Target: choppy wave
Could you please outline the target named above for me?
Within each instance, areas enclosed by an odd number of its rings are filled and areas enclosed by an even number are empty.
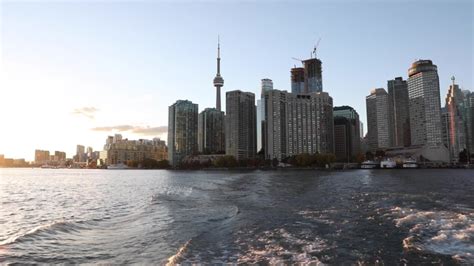
[[[37,226],[29,230],[19,233],[4,240],[0,242],[0,247],[1,247],[13,244],[20,243],[27,241],[33,241],[37,238],[41,236],[52,236],[58,233],[70,233],[77,232],[81,230],[85,229],[85,227],[80,225],[82,222],[60,221],[55,221],[50,223],[42,225]]]
[[[234,205],[233,206],[229,206],[225,212],[220,215],[217,215],[208,219],[207,221],[212,222],[218,222],[226,220],[233,218],[238,215],[240,211],[238,207]]]
[[[193,188],[191,187],[177,186],[164,186],[166,187],[161,187],[159,191],[154,194],[151,198],[151,202],[156,204],[161,202],[162,201],[175,201],[181,198],[184,199],[188,198],[193,192]]]
[[[474,263],[474,211],[465,209],[463,213],[450,211],[421,211],[413,209],[395,207],[390,210],[390,214],[395,217],[394,222],[397,227],[404,227],[409,229],[409,234],[403,241],[403,246],[406,251],[413,251],[435,253],[449,255],[460,262]]]

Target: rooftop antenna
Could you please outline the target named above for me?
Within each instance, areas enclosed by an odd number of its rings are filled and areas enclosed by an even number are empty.
[[[452,76],[451,79],[453,83],[453,88],[455,84],[455,76]]]

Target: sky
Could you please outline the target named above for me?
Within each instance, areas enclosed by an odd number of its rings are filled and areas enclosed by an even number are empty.
[[[321,38],[317,53],[323,64],[323,89],[333,98],[334,106],[349,105],[355,108],[366,126],[365,98],[373,88],[386,88],[387,80],[400,76],[406,79],[408,67],[417,59],[431,59],[438,67],[442,105],[453,74],[462,88],[474,90],[473,66],[474,42],[474,3],[468,0],[450,1],[362,1],[137,1],[91,0],[19,1],[3,0],[0,5],[0,153],[7,157],[34,160],[34,149],[66,151],[69,158],[73,156],[77,143],[101,150],[107,136],[118,132],[130,139],[159,137],[166,140],[168,107],[179,99],[187,99],[199,104],[199,110],[215,106],[215,89],[212,84],[216,71],[216,48],[218,34],[221,41],[221,73],[225,81],[222,94],[222,102],[225,109],[225,92],[238,89],[260,95],[260,80],[267,77],[273,80],[275,89],[290,91],[290,68],[301,63],[291,58],[308,58],[317,40]]]

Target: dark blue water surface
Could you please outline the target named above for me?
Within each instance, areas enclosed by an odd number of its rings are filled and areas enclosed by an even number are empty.
[[[359,170],[334,172],[318,171],[185,171],[6,169],[0,169],[0,263],[136,263],[140,264],[193,263],[323,263],[332,264],[383,263],[387,264],[454,263],[474,264],[474,170]]]

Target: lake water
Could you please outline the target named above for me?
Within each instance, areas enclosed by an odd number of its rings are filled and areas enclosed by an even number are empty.
[[[352,263],[418,264],[423,263],[474,263],[474,170],[441,169],[324,171],[228,171],[102,170],[0,169],[0,263],[136,263],[140,264],[193,263],[326,263],[331,264]]]

